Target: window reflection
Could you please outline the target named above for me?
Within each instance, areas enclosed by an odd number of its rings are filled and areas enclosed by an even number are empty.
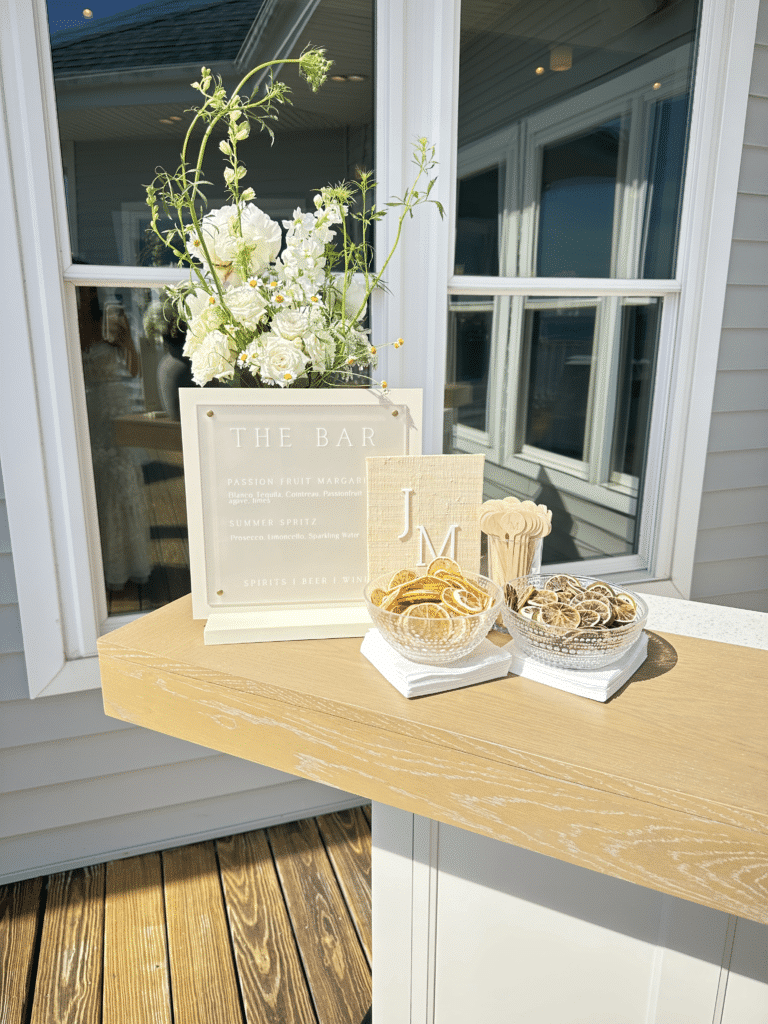
[[[281,108],[273,146],[267,133],[256,133],[240,147],[258,205],[274,219],[289,218],[296,207],[311,209],[314,192],[323,185],[354,177],[357,167],[373,168],[373,0],[325,0],[313,5],[284,0],[277,4],[245,0],[169,0],[158,4],[135,4],[109,17],[98,17],[52,32],[51,43],[59,127],[73,252],[88,264],[159,266],[172,264],[167,252],[151,239],[144,187],[153,180],[157,166],[174,169],[198,94],[189,87],[205,64],[231,90],[249,70],[269,59],[298,56],[310,41],[325,45],[340,81],[330,80],[314,95],[293,66],[285,67],[280,76],[290,88],[293,105]],[[226,202],[220,155],[214,145],[203,170],[211,185],[206,194],[211,209]],[[55,5],[51,3],[51,28],[56,28]]]
[[[585,456],[587,419],[596,313],[594,308],[578,309],[565,308],[532,310],[527,313],[528,362],[529,366],[526,411],[525,443],[575,460],[583,460]]]
[[[518,278],[568,278],[568,294],[555,297],[546,282],[520,295],[450,296],[444,450],[484,453],[487,498],[510,494],[548,504],[556,526],[544,546],[545,564],[636,553],[653,405],[663,286],[655,296],[616,295],[600,279],[665,280],[675,277],[699,7],[698,0],[650,5],[643,0],[545,5],[529,0],[462,0],[459,96],[455,273]]]
[[[496,166],[478,173],[467,176],[459,180],[457,212],[455,274],[494,276],[499,274],[499,223],[503,189],[501,169]]]
[[[312,42],[324,45],[336,76],[314,95],[292,66],[280,75],[291,90],[292,105],[281,108],[273,145],[268,133],[255,133],[239,147],[258,206],[274,220],[290,219],[296,209],[314,210],[313,196],[322,185],[353,178],[360,169],[373,169],[373,0],[280,0],[276,3],[247,0],[162,0],[155,4],[110,0],[110,14],[64,18],[60,4],[49,3],[52,59],[71,246],[75,262],[92,265],[160,267],[174,265],[172,256],[151,231],[145,191],[159,166],[174,170],[198,94],[189,87],[205,64],[230,92],[249,70],[270,59],[297,57]],[[109,614],[154,608],[189,592],[190,584],[178,390],[192,384],[189,361],[183,358],[184,327],[170,315],[162,288],[78,288],[80,342]],[[223,167],[215,144],[203,169],[209,210],[225,203]]]
[[[606,277],[611,276],[611,268],[621,125],[620,119],[616,119],[564,142],[545,146],[543,150],[540,188],[538,230],[537,276]]]

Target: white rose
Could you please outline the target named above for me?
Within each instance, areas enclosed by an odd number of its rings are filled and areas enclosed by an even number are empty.
[[[259,371],[263,380],[284,387],[289,384],[304,371],[308,360],[297,343],[293,341],[288,341],[274,334],[262,336],[263,347],[259,358],[260,362]]]
[[[282,243],[282,235],[280,226],[254,204],[248,204],[242,209],[241,220],[242,240],[249,246],[254,246],[250,259],[250,270],[252,275],[257,276],[264,272],[268,267],[278,256]]]
[[[234,231],[237,215],[237,206],[229,205],[205,215],[201,223],[201,233],[211,260],[216,266],[225,266],[231,262],[236,251],[234,247],[239,240]],[[204,259],[201,242],[197,232],[192,230],[188,236],[187,251],[203,263]]]
[[[367,302],[358,316],[356,316],[365,298],[366,288],[364,279],[350,276],[346,284],[345,307],[345,313],[348,318],[354,317],[358,320],[364,319],[367,309]],[[334,283],[339,292],[339,301],[341,304],[342,292],[344,285],[344,279],[343,275],[338,275]]]
[[[271,326],[272,332],[289,341],[301,340],[308,329],[309,323],[309,313],[307,309],[281,309],[273,318]]]
[[[311,362],[313,369],[321,373],[325,372],[332,363],[334,344],[332,340],[322,339],[312,332],[304,336],[303,342],[304,348]]]
[[[248,284],[233,288],[226,293],[226,303],[230,311],[237,322],[250,330],[254,330],[262,320],[266,309],[266,300],[258,288]]]
[[[215,377],[227,377],[232,375],[234,362],[236,353],[235,348],[228,337],[223,332],[216,330],[205,335],[188,353],[185,345],[185,352],[191,357],[193,378],[196,384],[202,386]]]

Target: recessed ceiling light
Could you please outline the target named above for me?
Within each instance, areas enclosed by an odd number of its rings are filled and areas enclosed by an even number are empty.
[[[543,75],[545,72],[545,68],[542,66],[538,66],[535,70],[535,74],[538,75]]]
[[[550,51],[550,70],[556,72],[569,71],[572,67],[572,60],[573,54],[572,47],[565,45],[552,47]]]
[[[174,122],[178,122],[182,120],[181,116],[175,115],[171,115],[170,120]]]
[[[174,122],[172,119],[168,118],[162,118],[164,119],[159,119],[160,123],[167,124],[173,124]]]
[[[358,74],[351,74],[347,76],[349,81],[357,82],[366,81],[366,76]]]
[[[652,87],[655,91],[661,88],[661,83],[657,81],[658,82],[654,82]]]
[[[331,76],[331,81],[342,82],[347,81],[347,75],[336,74]]]
[[[93,13],[91,9],[85,8],[82,13],[85,18],[89,19],[93,18]]]

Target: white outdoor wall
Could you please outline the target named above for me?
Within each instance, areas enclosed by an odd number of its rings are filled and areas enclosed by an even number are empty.
[[[691,592],[692,599],[768,612],[768,0],[761,1],[755,46],[720,349]]]
[[[363,802],[350,794],[117,721],[104,715],[99,690],[29,701],[4,497],[0,478],[0,883],[195,841],[313,815]]]

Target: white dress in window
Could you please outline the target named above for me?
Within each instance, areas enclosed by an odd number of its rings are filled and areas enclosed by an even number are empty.
[[[105,581],[108,590],[121,591],[128,580],[144,584],[149,578],[152,567],[149,550],[149,517],[141,465],[147,459],[142,449],[114,445],[112,420],[118,417],[143,412],[143,397],[139,379],[130,375],[121,350],[105,341],[98,341],[81,353],[85,387]]]

